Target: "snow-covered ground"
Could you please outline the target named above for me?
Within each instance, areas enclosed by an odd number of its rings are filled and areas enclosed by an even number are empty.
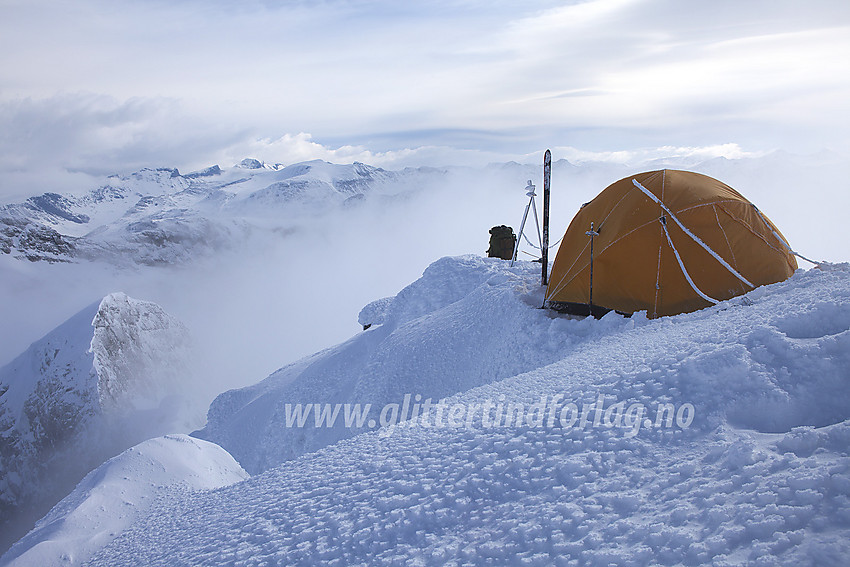
[[[96,517],[113,524],[116,537],[102,546],[79,543],[51,546],[51,531],[34,532],[0,560],[5,564],[38,544],[92,565],[327,564],[734,565],[844,565],[850,553],[850,299],[850,266],[828,264],[696,313],[651,320],[639,313],[627,320],[613,312],[600,320],[576,320],[540,309],[539,265],[465,256],[441,259],[394,298],[369,305],[360,318],[373,326],[340,345],[283,368],[258,385],[221,395],[213,405],[204,436],[218,442],[255,476],[224,488],[169,493],[120,523],[108,509]],[[362,427],[327,428],[308,413],[301,427],[294,413],[299,402],[303,417],[306,404],[341,404],[337,420],[360,403]],[[98,520],[90,515],[77,526],[73,509],[97,486],[85,483],[60,506],[66,532],[79,533]],[[180,443],[166,447],[181,454]]]
[[[577,345],[612,332],[632,321],[610,320],[593,325],[591,321],[569,321],[571,333],[559,333],[551,312],[537,308],[543,304],[542,289],[533,278],[540,265],[523,262],[511,269],[502,261],[474,256],[443,258],[427,268],[422,277],[395,296],[371,303],[361,311],[360,322],[372,327],[342,344],[286,366],[258,384],[222,394],[211,405],[206,428],[195,435],[222,445],[253,474],[363,430],[344,426],[342,413],[334,427],[315,427],[315,414],[308,415],[304,426],[295,433],[285,425],[286,405],[302,404],[305,412],[310,404],[370,404],[375,408],[404,399],[405,394],[434,400],[552,363],[573,350]]]
[[[140,443],[106,462],[84,478],[72,493],[55,506],[37,525],[35,529],[18,543],[2,560],[6,564],[48,567],[78,563],[106,544],[147,510],[152,503],[161,498],[173,498],[176,493],[222,487],[244,479],[248,476],[228,454],[216,445],[182,435],[168,435]]]

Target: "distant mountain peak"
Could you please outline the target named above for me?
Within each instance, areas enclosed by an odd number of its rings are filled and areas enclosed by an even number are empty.
[[[214,165],[204,169],[184,175],[184,177],[192,179],[206,177],[210,177],[219,175],[223,174],[221,169],[218,165]]]
[[[246,169],[262,169],[264,166],[263,162],[254,158],[246,158],[239,162],[241,163],[237,166]]]

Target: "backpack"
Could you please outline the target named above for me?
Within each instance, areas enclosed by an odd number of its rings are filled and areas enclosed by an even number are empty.
[[[495,226],[489,230],[490,235],[489,248],[487,252],[488,257],[494,257],[509,260],[513,258],[514,250],[517,239],[511,227],[504,225]]]

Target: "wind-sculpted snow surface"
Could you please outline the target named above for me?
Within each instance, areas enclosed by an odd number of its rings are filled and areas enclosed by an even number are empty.
[[[850,295],[850,272],[847,265],[799,272],[789,280],[692,314],[649,320],[639,313],[627,320],[613,312],[599,321],[567,319],[539,309],[538,266],[463,257],[440,260],[395,298],[370,307],[363,316],[382,323],[346,343],[282,370],[257,386],[223,395],[210,410],[220,437],[239,457],[266,471],[234,486],[160,499],[93,557],[89,565],[305,565],[309,564],[544,565],[844,565],[850,552]],[[339,390],[356,400],[371,385],[391,407],[398,392],[421,393],[417,418],[349,438],[297,457],[298,443],[320,445],[319,427],[289,427],[273,407],[309,394],[317,404]],[[452,387],[459,393],[440,400],[438,392]],[[273,467],[274,459],[296,457]]]
[[[85,474],[111,456],[151,436],[193,427],[200,412],[191,407],[190,394],[196,385],[187,369],[190,346],[186,327],[155,304],[133,299],[122,293],[114,293],[93,304],[35,343],[24,353],[0,370],[0,507],[4,540],[33,522],[71,489]]]

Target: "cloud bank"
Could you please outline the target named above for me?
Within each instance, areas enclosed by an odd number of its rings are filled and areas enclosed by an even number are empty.
[[[850,125],[850,78],[842,64],[850,55],[850,6],[842,0],[801,0],[694,3],[667,0],[505,1],[449,0],[423,5],[380,0],[305,2],[260,1],[166,2],[9,0],[0,27],[0,193],[27,192],[26,183],[43,185],[48,172],[112,173],[147,166],[170,166],[189,170],[220,162],[226,166],[251,154],[273,163],[318,158],[334,161],[364,161],[386,166],[475,163],[523,158],[546,147],[568,147],[594,153],[647,152],[666,147],[738,147],[749,153],[780,148],[795,152],[850,151],[844,133]]]

